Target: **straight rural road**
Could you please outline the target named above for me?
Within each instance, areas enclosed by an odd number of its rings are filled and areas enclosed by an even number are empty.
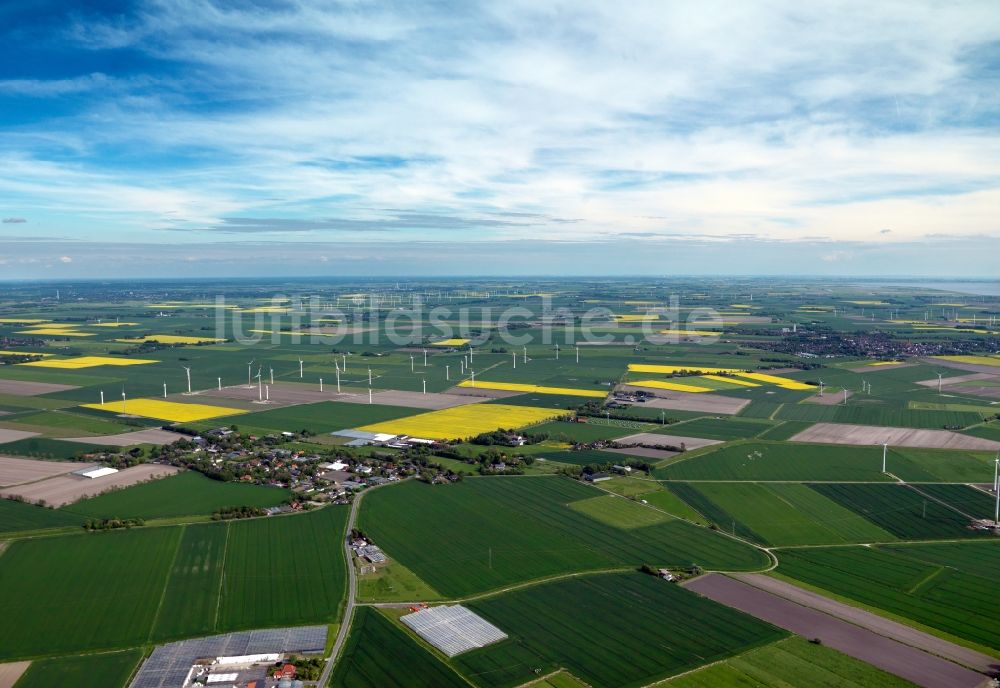
[[[903,624],[862,609],[845,604],[771,576],[756,574],[733,573],[727,575],[752,586],[804,606],[820,611],[876,633],[983,673],[989,673],[1000,670],[1000,659],[995,658],[937,637]]]
[[[734,608],[807,638],[818,638],[823,644],[903,678],[925,688],[975,688],[984,684],[986,678],[983,674],[831,615],[722,574],[708,574],[684,583],[686,588],[727,606]]]

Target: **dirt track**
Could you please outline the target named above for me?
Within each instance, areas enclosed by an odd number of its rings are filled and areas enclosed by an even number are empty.
[[[833,423],[817,423],[789,439],[793,442],[858,445],[876,445],[885,442],[892,446],[949,449],[960,449],[994,451],[1000,449],[1000,442],[960,434],[952,431],[923,429],[884,427]]]
[[[127,487],[151,479],[175,474],[181,470],[172,466],[149,464],[141,464],[104,477],[91,479],[72,475],[61,475],[26,485],[2,489],[0,496],[17,495],[32,503],[44,500],[46,505],[58,508],[85,498],[98,495],[113,488]]]
[[[817,610],[801,605],[722,574],[708,574],[684,584],[688,589],[807,638],[818,638],[826,645],[926,688],[974,688],[984,681],[984,675]]]
[[[87,463],[38,460],[14,457],[0,456],[0,487],[32,482],[95,466],[95,464]]]

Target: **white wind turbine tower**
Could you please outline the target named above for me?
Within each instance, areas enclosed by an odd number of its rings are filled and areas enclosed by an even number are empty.
[[[824,382],[821,378],[819,381],[819,387],[820,387],[818,396],[822,397],[824,392],[824,388],[825,386]]]
[[[163,396],[166,400],[167,396],[167,387],[166,382],[163,382]]]
[[[258,381],[258,385],[259,401],[263,401],[262,375],[262,367],[258,367],[258,372],[255,377]]]
[[[252,388],[252,373],[251,371],[254,360],[252,358],[252,360],[248,362],[248,388]]]
[[[104,391],[100,389],[100,405],[103,407],[105,402],[104,397]]]
[[[186,371],[187,387],[187,393],[188,395],[192,394],[191,377],[191,368],[187,366],[181,366]]]
[[[427,358],[427,348],[423,349],[423,367],[427,367],[428,363]]]
[[[995,467],[994,490],[996,496],[994,522],[994,526],[1000,525],[1000,451],[995,459]]]
[[[124,387],[123,386],[121,394],[122,402],[122,415],[126,415],[126,395]]]
[[[299,363],[300,375],[300,379],[304,378],[303,377],[303,365],[304,361],[300,358],[298,362]]]
[[[274,373],[273,368],[269,368],[270,378],[270,385],[274,385]]]
[[[938,391],[939,395],[942,395],[942,374],[943,373],[939,372],[937,373],[938,377]]]
[[[883,442],[883,452],[882,473],[886,473],[887,453],[888,442]]]

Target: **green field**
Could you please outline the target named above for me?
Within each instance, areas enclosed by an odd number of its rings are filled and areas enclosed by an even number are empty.
[[[4,455],[22,456],[40,459],[59,460],[66,460],[71,459],[82,453],[98,451],[104,448],[94,444],[66,441],[42,437],[32,437],[0,445]]]
[[[563,477],[470,478],[450,486],[432,486],[410,481],[366,495],[359,516],[359,526],[388,553],[445,596],[463,596],[526,580],[568,572],[652,564],[686,566],[695,563],[714,569],[753,570],[766,566],[767,557],[755,549],[679,519],[631,529],[616,528],[566,506],[570,503],[601,495],[596,489]]]
[[[678,435],[722,440],[747,439],[755,437],[772,427],[772,423],[765,421],[757,421],[731,417],[724,418],[702,418],[682,423],[661,430],[666,433]]]
[[[914,684],[832,649],[809,642],[799,637],[791,637],[737,656],[666,682],[664,686],[675,688],[914,688]]]
[[[826,484],[811,484],[812,489],[854,512],[901,539],[941,539],[983,536],[980,532],[968,529],[969,520],[960,514],[906,486],[897,484]]]
[[[33,688],[45,686],[72,686],[72,688],[125,688],[143,656],[141,649],[118,652],[66,657],[34,661],[14,686],[17,688]]]
[[[83,650],[113,649],[133,646],[145,640],[153,623],[181,532],[181,528],[159,528],[65,536],[12,542],[0,558],[0,613],[6,622],[0,626],[0,658],[10,658],[46,654],[62,654]]]
[[[693,507],[711,512],[713,521],[723,530],[730,531],[735,521],[737,534],[772,546],[835,544],[861,542],[883,542],[895,540],[893,535],[846,508],[804,485],[793,483],[694,483],[686,485],[671,484],[670,488],[677,491],[684,498],[691,498]],[[692,498],[693,491],[701,498]]]
[[[792,444],[754,441],[726,445],[689,459],[681,460],[654,471],[656,478],[675,480],[727,480],[798,481],[826,480],[835,481],[886,481],[890,478],[881,473],[881,448],[806,444]]]
[[[569,450],[563,451],[556,450],[549,452],[545,452],[538,454],[548,461],[552,461],[581,466],[594,464],[599,465],[610,463],[615,463],[622,460],[622,456],[614,453],[597,450],[581,450],[573,451]]]
[[[84,519],[75,515],[61,511],[6,499],[0,499],[0,533],[5,533],[53,528],[79,526],[83,524]]]
[[[636,433],[643,425],[627,421],[612,421],[612,425],[596,422],[579,423],[562,421],[551,421],[531,427],[529,432],[533,435],[548,434],[550,440],[585,443],[605,439],[613,439]]]
[[[310,404],[305,404],[246,414],[233,418],[231,422],[244,431],[269,432],[297,432],[305,430],[320,434],[373,423],[391,420],[419,413],[421,410],[407,407],[341,402],[321,402]]]
[[[847,405],[785,404],[775,415],[777,419],[791,421],[832,422],[867,425],[937,429],[948,427],[963,427],[982,422],[982,414],[964,411],[926,410],[907,408],[905,401],[887,400],[871,400],[866,398],[852,402]]]
[[[348,510],[347,506],[332,506],[301,516],[287,516],[231,522],[226,552],[225,567],[217,630],[232,630],[334,620],[344,599],[346,588],[346,573],[342,543]]]
[[[468,683],[456,674],[454,670],[419,645],[402,630],[372,607],[359,607],[356,612],[349,637],[329,683],[330,688],[368,688],[374,686],[406,686],[416,688],[468,688]]]
[[[800,549],[781,551],[779,573],[868,605],[984,646],[1000,650],[1000,636],[995,632],[1000,624],[1000,609],[995,603],[995,591],[1000,579],[1000,542],[969,542],[965,543]]]
[[[981,490],[963,484],[921,484],[913,487],[919,492],[941,501],[955,509],[974,518],[992,520],[995,513],[995,496]]]
[[[341,544],[348,508],[329,507],[306,514],[231,522],[127,530],[14,541],[0,557],[0,611],[9,622],[0,627],[0,658],[7,658],[131,647],[149,640],[162,640],[229,630],[334,621],[344,598],[346,574]],[[53,636],[53,624],[61,630]]]
[[[586,576],[538,585],[472,603],[468,606],[507,633],[510,638],[497,644],[459,655],[452,661],[479,686],[507,688],[563,666],[590,685],[612,688],[645,685],[658,679],[726,657],[746,649],[778,639],[786,633],[767,624],[651,576],[635,573]]]
[[[150,519],[211,514],[223,507],[242,506],[270,507],[278,505],[289,499],[291,494],[288,490],[248,484],[222,482],[210,479],[195,471],[186,471],[170,477],[107,493],[64,507],[61,511],[85,517],[98,518],[109,518],[113,517]]]
[[[664,513],[619,496],[603,495],[575,501],[569,504],[569,508],[607,525],[619,528],[630,529],[654,525],[668,521],[672,518]]]

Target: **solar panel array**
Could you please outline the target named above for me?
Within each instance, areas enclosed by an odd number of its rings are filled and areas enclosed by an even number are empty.
[[[460,605],[445,605],[425,609],[402,617],[400,620],[429,643],[440,650],[449,657],[506,639],[507,635],[497,627]]]
[[[156,647],[131,683],[129,688],[180,688],[195,661],[202,658],[290,652],[319,653],[325,649],[327,637],[327,626],[309,626],[302,627],[256,630],[182,641]]]

